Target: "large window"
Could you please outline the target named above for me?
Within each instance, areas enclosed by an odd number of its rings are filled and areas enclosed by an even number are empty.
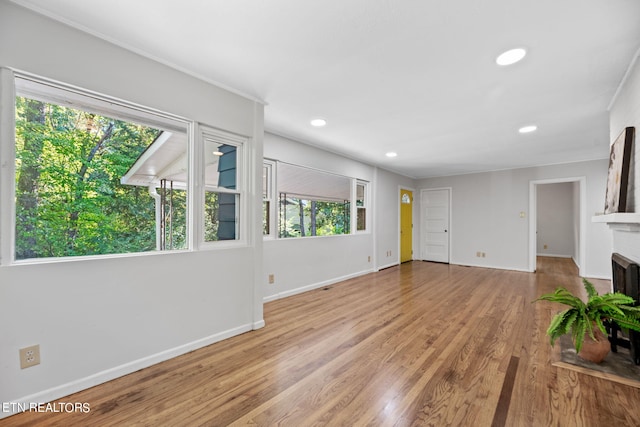
[[[292,237],[321,236],[343,234],[349,234],[351,229],[351,179],[346,177],[284,163],[278,163],[277,182],[279,201],[279,237],[284,238]]]
[[[16,78],[15,118],[16,130],[15,153],[15,260],[139,252],[167,249],[185,249],[187,245],[187,164],[188,139],[186,123],[84,94],[77,91],[25,78]]]

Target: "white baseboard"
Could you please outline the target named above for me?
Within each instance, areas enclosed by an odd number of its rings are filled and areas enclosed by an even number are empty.
[[[558,254],[546,253],[538,253],[537,256],[544,257],[548,257],[567,258],[573,258],[573,256],[571,255]]]
[[[289,290],[288,290],[264,297],[263,302],[268,302],[284,298],[330,285],[353,278],[357,277],[374,272],[374,270],[372,269],[362,271],[316,283]]]
[[[379,271],[388,268],[396,266],[400,265],[399,264],[397,261],[395,261],[389,264],[378,266],[376,271]]]
[[[610,276],[596,275],[590,274],[586,274],[585,276],[586,278],[595,279],[608,280],[612,280],[612,277]]]
[[[485,268],[494,269],[505,270],[514,271],[527,272],[531,272],[530,270],[521,268],[509,267],[500,266],[486,265],[479,264],[465,263],[456,263],[452,262],[449,264],[454,265],[456,265],[470,267]]]
[[[272,295],[271,295],[263,297],[263,303],[265,303],[277,300],[281,298],[279,295],[280,294],[274,294]]]
[[[247,324],[234,328],[170,349],[113,368],[58,386],[27,396],[10,401],[6,407],[10,411],[5,411],[5,405],[0,412],[0,419],[21,412],[19,408],[29,408],[30,403],[47,403],[120,377],[187,353],[192,351],[257,328]],[[254,326],[261,323],[257,321]]]

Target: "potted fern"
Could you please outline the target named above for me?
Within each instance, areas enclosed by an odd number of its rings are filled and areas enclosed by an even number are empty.
[[[542,295],[534,301],[544,300],[564,304],[570,307],[555,315],[552,319],[547,331],[552,347],[558,338],[565,334],[570,333],[577,353],[582,358],[599,364],[610,351],[610,347],[604,322],[616,322],[621,328],[640,331],[640,307],[634,307],[635,301],[630,297],[621,293],[608,293],[599,295],[592,283],[583,278],[583,284],[587,293],[587,299],[586,303],[563,287],[558,287],[555,292]],[[585,339],[586,334],[589,338]]]

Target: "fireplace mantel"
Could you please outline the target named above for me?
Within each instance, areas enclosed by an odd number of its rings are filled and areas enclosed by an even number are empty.
[[[603,223],[607,223],[609,227],[613,230],[621,231],[640,232],[640,213],[615,213],[611,214],[597,215],[592,218],[592,222]]]

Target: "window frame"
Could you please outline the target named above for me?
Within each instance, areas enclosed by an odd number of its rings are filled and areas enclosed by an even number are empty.
[[[358,179],[354,179],[353,198],[353,202],[352,204],[354,209],[352,213],[353,222],[352,227],[354,234],[362,234],[370,232],[370,220],[369,216],[371,211],[369,202],[370,198],[369,188],[370,182]],[[361,230],[358,229],[358,210],[363,210],[365,213],[365,228]],[[357,206],[358,196],[358,186],[363,186],[363,206]]]
[[[247,245],[252,231],[249,227],[247,211],[248,202],[247,185],[253,175],[249,169],[250,137],[240,135],[202,124],[183,117],[29,73],[0,66],[0,159],[13,159],[0,166],[0,266],[65,262],[113,258],[147,256]],[[186,247],[178,249],[38,258],[19,260],[15,258],[16,230],[16,115],[16,96],[32,97],[32,93],[17,89],[16,79],[23,79],[52,88],[55,93],[69,94],[72,99],[71,107],[126,121],[131,121],[165,129],[178,129],[187,134],[186,156],[187,160],[186,233]],[[239,194],[236,225],[238,238],[234,240],[204,242],[204,160],[201,154],[205,144],[201,132],[212,134],[240,148],[241,153],[237,162],[237,191],[218,187],[217,191]],[[61,105],[61,99],[40,94],[38,98],[46,102]],[[77,100],[90,99],[89,107]]]
[[[16,227],[16,163],[16,101],[18,96],[36,100],[49,104],[53,104],[132,123],[141,124],[161,130],[184,133],[189,139],[190,122],[184,118],[98,93],[24,72],[8,70],[11,78],[2,81],[2,92],[9,86],[12,97],[9,103],[10,116],[3,119],[13,131],[8,143],[3,143],[5,151],[1,154],[13,159],[10,169],[1,176],[2,181],[10,181],[10,192],[3,191],[2,204],[9,206],[8,213],[11,225],[9,230],[3,229],[3,236],[10,236],[10,246],[2,246],[2,265],[17,264],[30,264],[89,259],[144,255],[155,253],[183,252],[190,250],[189,241],[189,223],[188,218],[191,208],[189,191],[186,196],[185,247],[180,249],[154,250],[68,256],[16,259],[17,232]],[[189,146],[185,146],[187,157],[189,157]],[[5,199],[8,193],[11,200]],[[187,186],[191,178],[187,177]]]
[[[199,160],[193,166],[196,177],[193,179],[195,186],[200,188],[193,193],[198,195],[193,199],[199,208],[193,210],[197,212],[197,218],[194,218],[194,249],[204,250],[242,246],[247,244],[247,236],[249,231],[246,210],[247,197],[246,184],[248,176],[246,171],[248,171],[246,149],[250,138],[228,132],[214,127],[198,123],[197,128],[197,137],[195,143],[195,149],[198,154],[195,158]],[[236,238],[231,240],[205,241],[205,195],[206,191],[237,195],[236,212]],[[236,189],[230,189],[218,186],[207,186],[204,181],[205,159],[206,141],[208,141],[229,145],[236,147]]]
[[[278,210],[276,197],[275,199],[277,178],[276,175],[276,161],[264,158],[263,161],[263,171],[267,174],[265,175],[266,185],[263,181],[263,187],[262,207],[263,217],[264,219],[265,209],[264,202],[268,203],[267,211],[268,233],[264,233],[264,224],[262,228],[263,232],[262,234],[264,239],[275,239],[278,233],[276,232],[278,228],[277,222],[278,218],[277,212]]]
[[[348,222],[349,232],[336,234],[311,236],[313,235],[282,237],[280,235],[281,226],[280,222],[281,216],[280,190],[279,176],[274,178],[273,195],[274,193],[273,214],[276,228],[272,229],[274,234],[273,238],[280,239],[318,238],[344,236],[371,233],[371,195],[371,185],[370,181],[365,180],[341,174],[294,163],[277,160],[268,160],[275,165],[282,163],[293,166],[306,169],[312,172],[317,172],[343,178],[349,180],[349,213],[350,217]],[[356,206],[357,190],[358,185],[364,185],[364,206],[360,209],[366,209],[367,216],[364,230],[357,230],[357,220],[356,216],[358,207]],[[309,197],[308,200],[325,201],[332,201],[329,199],[325,199],[313,197]],[[274,166],[273,170],[275,175],[278,168]],[[302,199],[307,200],[307,198]]]

